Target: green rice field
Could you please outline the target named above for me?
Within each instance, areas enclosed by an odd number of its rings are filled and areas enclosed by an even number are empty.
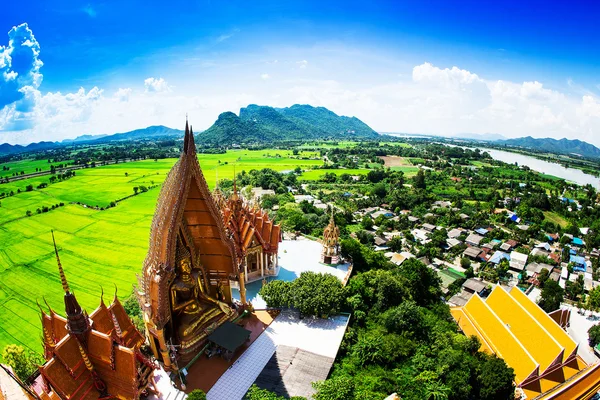
[[[82,306],[90,313],[98,306],[103,287],[107,303],[112,299],[115,283],[119,289],[119,298],[128,296],[139,272],[147,250],[150,224],[161,185],[176,159],[138,161],[78,170],[76,176],[43,189],[17,193],[18,188],[24,189],[27,185],[48,182],[49,175],[0,185],[0,192],[15,191],[14,196],[1,199],[0,216],[0,348],[13,343],[24,345],[36,351],[41,351],[39,312],[35,301],[43,302],[43,297],[59,314],[64,314],[63,295],[52,245],[50,230],[54,229],[62,263],[70,285]],[[358,174],[368,173],[368,169],[354,170],[319,170],[310,169],[324,164],[315,151],[306,151],[295,157],[291,151],[267,150],[239,150],[221,154],[199,154],[199,160],[209,186],[214,187],[217,178],[232,178],[235,171],[270,168],[280,171],[290,171],[299,166],[306,171],[300,179],[315,180],[326,172]],[[96,206],[103,207],[133,194],[133,186],[156,187],[122,201],[115,207],[102,211],[90,208]],[[38,215],[35,209],[63,202],[64,206]],[[32,211],[33,215],[26,218],[26,210]]]

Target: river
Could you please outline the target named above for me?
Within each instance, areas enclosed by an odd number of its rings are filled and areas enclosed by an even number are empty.
[[[600,190],[600,179],[592,175],[585,173],[579,169],[567,168],[559,164],[538,159],[534,157],[521,154],[486,148],[480,148],[481,151],[488,152],[492,158],[510,164],[526,165],[533,170],[546,174],[555,176],[580,185],[590,184]]]

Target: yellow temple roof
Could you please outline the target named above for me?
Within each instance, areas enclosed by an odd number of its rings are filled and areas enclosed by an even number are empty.
[[[464,312],[478,332],[480,337],[484,342],[489,343],[492,351],[505,360],[508,365],[513,368],[516,376],[515,381],[519,384],[539,372],[539,365],[529,352],[496,314],[493,309],[489,306],[477,295],[473,295],[463,308]]]
[[[600,384],[595,378],[600,379],[600,369],[599,365],[587,366],[583,360],[576,356],[578,345],[560,326],[537,305],[533,302],[518,288],[511,288],[508,292],[500,287],[496,287],[485,301],[475,293],[463,307],[450,308],[451,314],[465,335],[476,335],[481,341],[480,351],[494,353],[503,359],[515,371],[515,382],[523,391],[527,398],[553,399],[574,398],[587,398]]]
[[[532,317],[536,321],[543,326],[546,331],[565,349],[563,357],[563,361],[565,361],[572,356],[577,353],[577,349],[578,345],[546,312],[528,298],[522,291],[517,288],[512,288],[509,292],[510,296],[524,308]]]
[[[563,360],[563,348],[554,338],[541,323],[534,318],[527,310],[502,288],[496,287],[487,299],[486,304],[491,307],[499,318],[514,335],[523,347],[526,348],[536,362],[540,367],[540,372],[545,371],[549,366],[554,364],[558,361],[559,365]]]

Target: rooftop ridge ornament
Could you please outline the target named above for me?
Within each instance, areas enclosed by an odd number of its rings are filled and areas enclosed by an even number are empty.
[[[57,248],[54,235],[53,230],[51,230],[52,237],[54,248],[55,253],[58,267],[62,285],[63,289],[66,293],[70,293],[70,289],[68,285],[64,271],[62,267]]]
[[[82,357],[86,367],[90,372],[94,370],[94,368],[85,351],[79,342],[77,342],[79,349],[80,353]]]
[[[103,297],[104,293],[102,285],[100,285],[101,289],[101,291],[100,302],[101,306],[105,306],[104,300]]]

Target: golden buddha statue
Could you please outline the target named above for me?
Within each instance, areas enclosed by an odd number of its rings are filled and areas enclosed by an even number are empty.
[[[191,261],[191,257],[188,250],[182,245],[179,245],[177,253],[177,276],[171,286],[170,291],[172,312],[175,323],[178,338],[181,343],[188,341],[202,331],[206,324],[215,317],[219,315],[231,315],[234,311],[226,304],[211,297],[204,293],[204,289],[200,279],[198,271],[194,271]]]

